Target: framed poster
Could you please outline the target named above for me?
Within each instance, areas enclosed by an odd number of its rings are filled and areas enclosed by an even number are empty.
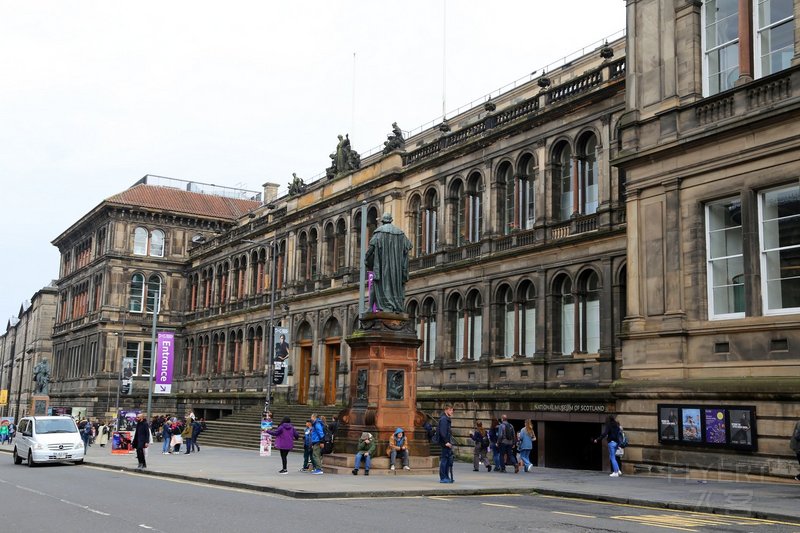
[[[682,440],[689,442],[702,442],[702,437],[701,428],[700,409],[694,408],[683,408],[681,411],[681,426]]]
[[[754,414],[751,410],[746,408],[740,409],[733,408],[729,410],[730,436],[730,444],[734,446],[747,448],[753,446],[754,424]]]
[[[679,428],[678,424],[679,416],[679,408],[675,407],[661,407],[659,410],[659,441],[679,441]]]
[[[706,444],[727,444],[726,424],[727,418],[725,409],[721,408],[709,408],[704,409],[705,425],[704,435]]]

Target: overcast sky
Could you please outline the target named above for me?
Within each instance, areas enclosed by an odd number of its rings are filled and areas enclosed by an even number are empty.
[[[278,182],[284,191],[293,171],[307,180],[325,170],[340,133],[349,133],[353,148],[363,154],[382,143],[395,120],[407,132],[442,116],[443,96],[448,112],[453,110],[624,29],[624,0],[508,1],[447,0],[365,1],[171,1],[0,0],[0,225],[3,245],[0,266],[0,320],[17,314],[21,303],[58,276],[59,254],[49,242],[104,199],[127,188],[146,173],[261,191],[263,182]]]

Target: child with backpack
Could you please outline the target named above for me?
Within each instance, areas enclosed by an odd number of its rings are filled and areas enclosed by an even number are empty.
[[[481,421],[477,421],[475,430],[471,436],[472,440],[474,441],[473,460],[473,471],[479,471],[479,466],[484,465],[488,471],[491,471],[491,465],[487,455],[490,443],[489,434],[483,426]]]

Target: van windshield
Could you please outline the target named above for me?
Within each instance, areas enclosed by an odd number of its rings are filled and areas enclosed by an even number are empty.
[[[66,433],[77,433],[77,429],[73,420],[69,419],[51,419],[49,420],[37,420],[35,428],[37,434]]]

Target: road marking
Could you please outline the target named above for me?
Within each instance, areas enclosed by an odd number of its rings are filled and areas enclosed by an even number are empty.
[[[587,515],[575,513],[563,512],[555,511],[551,511],[551,513],[556,514],[572,516],[580,517],[585,518],[596,518],[596,516],[592,515]]]
[[[481,501],[482,505],[489,506],[507,508],[514,509],[518,509],[518,506],[499,504],[483,502],[482,503]]]
[[[738,525],[752,525],[755,523],[762,524],[800,526],[800,522],[793,522],[746,517],[734,515],[717,514],[697,511],[689,511],[677,510],[674,512],[689,515],[708,517],[715,519],[724,519],[729,517],[731,520],[742,521],[734,523]],[[563,500],[576,501],[591,504],[622,507],[627,508],[652,510],[655,511],[663,511],[663,508],[651,506],[601,501],[582,498],[536,494],[538,497]]]

